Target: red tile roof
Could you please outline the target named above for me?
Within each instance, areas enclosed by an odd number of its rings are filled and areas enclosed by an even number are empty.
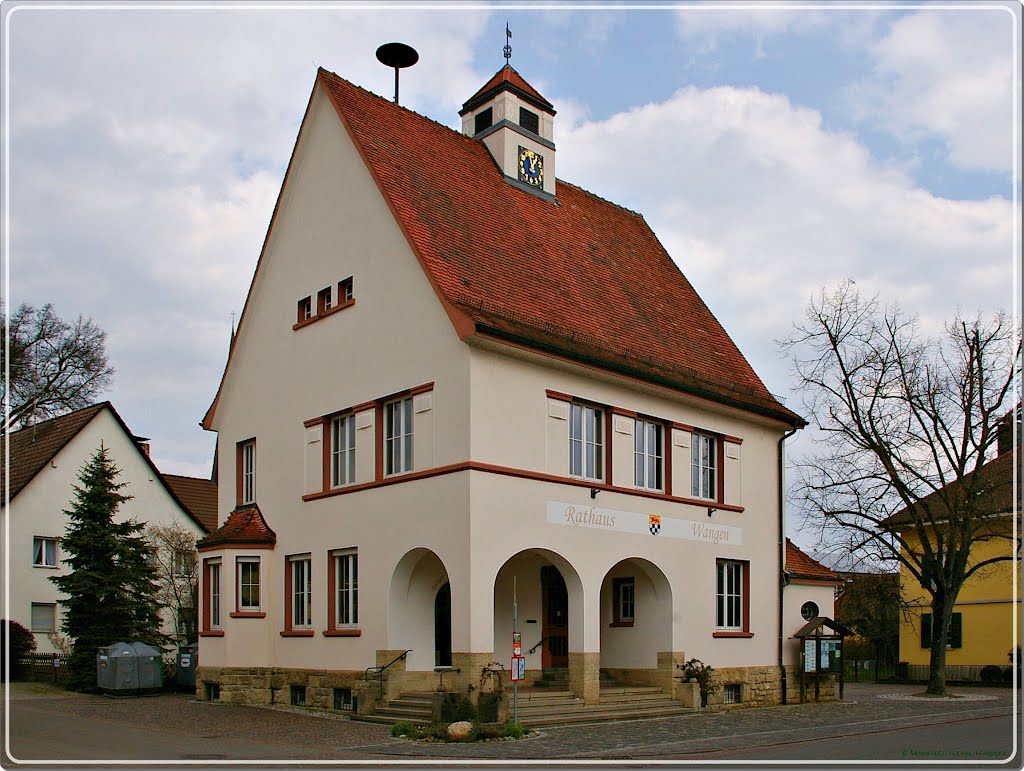
[[[843,584],[843,579],[831,570],[815,560],[801,550],[787,537],[786,543],[785,571],[791,578],[811,580],[839,584]]]
[[[559,179],[557,204],[508,184],[483,144],[362,89],[321,69],[317,80],[324,87],[457,327],[467,320],[474,331],[607,368],[751,410],[793,424],[804,425],[803,419],[780,404],[769,392],[641,216]]]
[[[198,542],[198,549],[208,549],[236,544],[254,545],[259,544],[276,545],[276,533],[268,526],[257,504],[251,504],[233,511],[229,516],[225,524]]]
[[[484,144],[358,87],[321,68],[315,86],[324,88],[461,338],[485,336],[654,383],[802,427],[807,423],[770,393],[640,215],[558,179],[556,203],[507,183]],[[211,429],[220,389],[201,424]],[[243,334],[245,309],[237,333]]]
[[[29,482],[103,409],[111,406],[109,402],[103,402],[9,433],[9,450],[10,476],[8,481],[4,468],[0,464],[0,503],[5,489],[9,492],[10,499],[14,499]]]
[[[504,89],[510,90],[536,106],[552,115],[556,114],[552,104],[536,91],[514,68],[506,63],[491,79],[463,104],[460,116],[470,111],[483,102],[488,100],[495,94]]]
[[[211,480],[171,474],[162,474],[163,479],[193,516],[197,520],[202,524],[207,532],[213,531],[217,529],[218,516],[217,511],[217,484]]]

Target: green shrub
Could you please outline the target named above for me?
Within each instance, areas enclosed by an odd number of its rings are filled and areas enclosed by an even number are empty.
[[[477,707],[478,713],[478,718],[481,723],[497,723],[498,706],[500,699],[500,694],[497,693],[481,694]]]
[[[503,727],[503,732],[504,736],[518,739],[523,737],[526,731],[525,726],[521,723],[510,720],[507,720]]]
[[[442,722],[452,723],[462,721],[474,722],[478,718],[476,707],[464,696],[457,696],[454,694],[449,694],[442,703],[441,714]]]
[[[719,687],[711,683],[711,676],[714,670],[710,665],[707,665],[698,659],[692,658],[682,665],[683,673],[686,680],[695,679],[699,686],[701,698],[701,706],[707,706],[709,696]]]
[[[504,735],[504,729],[503,725],[492,721],[490,722],[474,724],[474,733],[477,740],[500,738]]]
[[[1002,670],[999,666],[993,665],[987,665],[980,670],[980,678],[982,682],[990,683],[999,682],[1002,678]]]
[[[419,738],[432,738],[447,741],[447,730],[448,724],[435,722],[419,727]]]
[[[2,655],[9,649],[11,668],[11,679],[18,679],[22,674],[22,668],[19,663],[20,659],[32,653],[36,647],[35,637],[31,632],[18,622],[4,619],[0,621],[0,680],[5,681],[9,678],[6,669],[6,656]]]
[[[400,721],[392,725],[390,733],[391,737],[396,737],[405,736],[411,739],[418,738],[419,734],[414,724],[409,721]]]

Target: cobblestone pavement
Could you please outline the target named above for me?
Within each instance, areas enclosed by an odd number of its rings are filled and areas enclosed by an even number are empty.
[[[12,692],[11,710],[63,715],[84,720],[141,727],[208,740],[248,740],[276,748],[276,758],[341,760],[346,759],[406,760],[431,758],[453,760],[494,759],[662,759],[799,742],[965,720],[1004,717],[1010,732],[1013,691],[1006,689],[953,689],[955,693],[983,695],[987,700],[949,699],[896,699],[891,697],[922,692],[923,686],[847,685],[845,701],[837,703],[794,705],[544,729],[538,735],[520,741],[466,744],[441,744],[392,739],[386,727],[349,720],[341,716],[320,716],[297,710],[268,709],[196,702],[188,695],[168,694],[152,698],[115,700],[93,696],[71,696],[21,683]],[[871,759],[871,741],[865,741],[865,759]]]

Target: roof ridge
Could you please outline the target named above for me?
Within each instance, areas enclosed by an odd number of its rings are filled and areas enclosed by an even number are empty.
[[[89,410],[95,409],[99,410],[106,406],[113,406],[109,400],[105,400],[72,411],[51,417],[39,422],[30,424],[16,430],[8,432],[8,436],[12,437],[17,434],[32,429],[38,429],[54,421],[67,419]]]
[[[481,144],[478,140],[459,131],[424,114],[395,102],[381,95],[371,91],[327,69],[320,67],[321,71],[330,76],[342,81],[352,87],[388,105],[402,110],[425,120],[440,128],[448,131],[463,141]],[[623,205],[605,198],[577,184],[556,176],[556,182],[574,188],[591,197],[613,206],[642,220],[644,219],[642,214]]]
[[[619,209],[640,219],[645,220],[642,214],[623,205],[605,198],[579,185],[560,178],[556,178],[558,183],[563,184],[576,189],[583,193]]]

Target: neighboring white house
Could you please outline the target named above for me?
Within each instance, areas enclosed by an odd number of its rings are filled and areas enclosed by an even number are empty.
[[[9,480],[1,479],[3,500],[0,504],[0,527],[10,534],[3,555],[3,574],[9,590],[9,604],[4,610],[4,617],[17,621],[33,632],[39,653],[55,652],[51,634],[61,634],[60,592],[48,578],[65,573],[59,539],[64,535],[68,520],[64,512],[71,507],[80,471],[102,445],[108,449],[110,458],[121,472],[117,480],[128,485],[121,493],[134,497],[120,506],[115,517],[120,521],[135,519],[144,523],[178,524],[194,533],[197,539],[216,527],[216,516],[210,516],[210,505],[202,503],[216,497],[216,485],[208,480],[175,477],[175,481],[193,497],[191,511],[155,467],[148,454],[148,445],[131,433],[110,402],[103,402],[9,434]],[[164,632],[174,634],[173,616],[167,613]]]
[[[312,705],[328,706],[369,668],[409,653],[389,671],[389,693],[435,687],[435,666],[452,666],[444,685],[475,699],[490,663],[511,664],[515,597],[528,684],[567,669],[569,687],[585,703],[599,702],[602,670],[620,682],[654,683],[671,692],[682,662],[694,656],[713,666],[726,698],[748,693],[752,704],[780,701],[784,640],[798,628],[781,617],[785,544],[780,504],[784,438],[806,422],[773,397],[640,216],[555,177],[554,107],[507,65],[464,104],[462,134],[319,70],[217,395],[203,423],[219,434],[220,528],[199,543],[204,571],[199,696],[262,703],[294,685]]]

